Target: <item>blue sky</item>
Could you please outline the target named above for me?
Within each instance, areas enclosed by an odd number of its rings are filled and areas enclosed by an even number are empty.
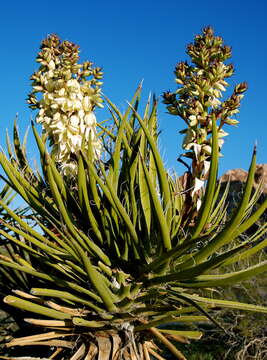
[[[258,163],[267,163],[266,109],[267,97],[266,85],[267,49],[267,27],[266,23],[267,7],[265,0],[257,0],[246,2],[240,0],[230,1],[191,1],[184,2],[177,0],[96,1],[85,0],[75,1],[13,1],[1,2],[0,9],[1,56],[0,61],[0,104],[0,114],[1,146],[5,147],[5,128],[11,129],[16,113],[18,113],[20,133],[24,133],[33,115],[26,105],[25,99],[30,89],[29,77],[38,66],[34,60],[41,40],[51,33],[57,33],[61,38],[80,44],[81,60],[90,60],[104,69],[104,93],[122,109],[131,97],[139,82],[143,79],[143,100],[145,101],[150,91],[160,96],[163,91],[176,89],[173,72],[176,62],[186,59],[185,47],[204,26],[213,25],[216,33],[224,38],[226,44],[231,46],[233,50],[232,61],[236,70],[231,82],[232,86],[242,81],[248,81],[249,90],[243,100],[240,113],[237,118],[240,122],[238,127],[229,127],[225,130],[230,132],[223,149],[224,157],[221,161],[220,174],[231,168],[248,168],[253,145],[257,139],[258,147]],[[182,139],[178,132],[184,127],[182,120],[167,114],[164,105],[159,106],[160,127],[162,131],[160,145],[167,168],[173,168],[180,174],[185,169],[177,165],[176,158],[182,151],[180,145]],[[30,138],[28,146],[29,157],[32,159],[37,155]]]

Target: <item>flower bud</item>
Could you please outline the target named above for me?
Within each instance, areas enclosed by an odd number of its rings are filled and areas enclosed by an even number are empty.
[[[179,112],[177,108],[173,106],[167,106],[167,108],[168,112],[172,115],[179,115]]]
[[[230,134],[226,132],[222,129],[220,129],[218,133],[218,138],[222,138],[229,135]]]
[[[179,78],[176,78],[175,81],[177,84],[184,85],[184,81]]]
[[[246,82],[243,82],[237,85],[236,86],[234,90],[235,93],[238,94],[245,92],[248,88],[248,86]]]
[[[43,90],[43,87],[39,85],[40,86],[33,86],[34,93],[35,92],[39,92]]]
[[[235,125],[239,124],[239,121],[238,121],[234,119],[227,118],[224,122],[226,124],[231,125]]]
[[[221,82],[218,82],[214,84],[214,87],[219,90],[224,91],[226,91],[226,89],[222,84]]]

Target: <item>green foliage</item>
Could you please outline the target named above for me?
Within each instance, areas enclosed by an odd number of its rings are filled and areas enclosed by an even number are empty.
[[[241,270],[218,275],[215,270],[238,261],[239,257],[247,258],[267,245],[265,239],[259,242],[256,234],[239,244],[234,241],[261,216],[267,205],[267,200],[250,216],[250,208],[257,199],[251,194],[256,162],[256,150],[254,150],[245,190],[237,210],[228,221],[225,217],[227,190],[220,199],[217,178],[219,148],[217,118],[211,115],[211,152],[209,156],[210,166],[205,190],[195,189],[197,197],[192,197],[190,206],[192,211],[188,212],[187,198],[177,177],[171,176],[165,168],[158,149],[157,100],[148,99],[143,116],[138,112],[141,93],[140,86],[123,114],[107,97],[106,101],[113,123],[113,129],[100,125],[105,156],[95,159],[93,145],[82,143],[80,152],[74,154],[77,165],[77,175],[70,177],[61,172],[54,157],[47,149],[45,136],[40,137],[34,125],[32,127],[40,155],[42,172],[35,172],[31,167],[26,156],[25,146],[20,144],[15,124],[14,131],[14,152],[9,148],[9,159],[4,153],[0,153],[0,163],[10,185],[25,201],[31,209],[32,215],[26,219],[9,208],[5,201],[0,200],[0,204],[12,222],[3,219],[2,223],[10,232],[3,230],[1,241],[3,247],[7,242],[13,246],[12,253],[0,259],[0,269],[11,274],[13,295],[9,293],[4,299],[4,303],[18,309],[32,329],[36,326],[35,337],[14,338],[7,346],[38,345],[48,346],[49,356],[58,359],[90,359],[97,354],[102,359],[116,358],[115,352],[123,358],[147,359],[158,351],[152,339],[163,344],[177,359],[186,359],[179,349],[172,344],[171,339],[198,339],[202,334],[196,329],[191,329],[190,324],[210,321],[220,326],[213,315],[212,309],[219,307],[266,313],[267,307],[217,298],[212,289],[240,282],[267,270],[267,262],[264,261]],[[167,325],[176,323],[190,325],[181,331],[170,329]],[[21,278],[19,282],[14,274]]]
[[[24,258],[27,254],[23,252],[23,249],[16,245],[21,243],[19,237],[15,235],[14,242],[8,240],[13,236],[12,228],[13,222],[5,208],[6,207],[11,205],[16,195],[7,183],[0,192],[0,198],[4,206],[0,206],[0,215],[1,219],[0,226],[0,259],[3,260],[14,259],[16,256]],[[13,287],[18,285],[22,286],[25,285],[24,278],[22,274],[15,271],[13,272],[0,267],[0,294],[2,298],[8,294],[9,294]],[[21,217],[25,217],[27,212],[27,208],[16,208],[13,213]]]

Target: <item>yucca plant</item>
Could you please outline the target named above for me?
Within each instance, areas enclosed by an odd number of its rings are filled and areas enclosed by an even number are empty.
[[[8,184],[22,197],[32,210],[31,223],[12,211],[2,200],[0,204],[14,222],[1,221],[11,233],[3,230],[1,242],[14,243],[24,256],[13,254],[0,259],[1,269],[6,272],[11,270],[27,279],[26,284],[12,281],[12,293],[4,297],[4,303],[21,310],[26,324],[31,324],[33,335],[11,339],[7,347],[47,345],[47,359],[137,359],[164,358],[160,346],[167,348],[176,359],[186,359],[171,340],[183,342],[201,337],[202,333],[189,327],[185,330],[173,329],[172,324],[197,324],[204,321],[216,322],[215,310],[222,307],[267,313],[265,307],[217,298],[214,289],[241,281],[267,270],[267,263],[263,262],[241,271],[218,275],[214,274],[215,269],[248,257],[266,246],[267,240],[258,241],[266,226],[243,242],[235,242],[261,215],[267,207],[267,200],[252,214],[251,209],[257,197],[252,191],[256,160],[256,150],[254,150],[244,194],[238,208],[229,221],[226,217],[227,188],[221,197],[217,178],[221,125],[217,123],[220,113],[213,111],[214,102],[206,105],[206,122],[202,121],[200,128],[206,129],[210,150],[202,153],[204,140],[197,137],[190,139],[196,149],[198,165],[193,160],[190,178],[192,189],[183,186],[175,175],[170,175],[164,166],[158,147],[157,99],[148,99],[142,116],[139,111],[141,85],[123,113],[106,97],[106,103],[111,115],[112,125],[98,124],[99,130],[97,135],[94,107],[101,105],[99,79],[103,74],[89,62],[82,66],[78,64],[77,47],[69,42],[62,42],[53,34],[42,43],[38,59],[42,66],[33,76],[33,90],[28,99],[33,108],[38,109],[37,121],[43,125],[43,136],[39,135],[33,123],[32,128],[40,154],[41,171],[34,171],[28,161],[24,145],[20,144],[15,124],[13,153],[9,144],[9,159],[2,151],[0,160]],[[204,30],[200,38],[214,48],[223,46],[212,42],[210,31]],[[210,63],[204,64],[208,73],[209,65],[217,64],[212,53]],[[204,171],[204,160],[210,164],[208,171]]]

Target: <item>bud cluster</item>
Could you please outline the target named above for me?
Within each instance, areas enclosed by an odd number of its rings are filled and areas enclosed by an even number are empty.
[[[55,156],[55,160],[63,171],[64,174],[73,173],[76,168],[75,157],[81,149],[82,143],[87,148],[90,141],[96,157],[100,156],[101,148],[101,144],[98,138],[96,130],[97,121],[94,112],[95,106],[102,107],[103,101],[100,94],[103,74],[100,68],[96,67],[94,68],[92,63],[87,61],[82,64],[78,64],[79,56],[78,46],[68,41],[61,42],[59,38],[55,35],[49,35],[42,43],[36,60],[40,65],[39,69],[31,76],[32,84],[32,91],[29,95],[27,101],[31,109],[39,109],[36,119],[36,123],[41,123],[45,134],[48,138],[52,146],[52,152]]]
[[[222,128],[224,124],[233,125],[238,124],[238,121],[230,117],[239,112],[240,102],[247,87],[246,83],[242,83],[236,86],[232,95],[227,100],[222,101],[223,93],[228,85],[226,79],[232,75],[234,70],[232,64],[223,63],[231,57],[231,48],[224,45],[221,37],[215,36],[212,27],[205,27],[201,35],[197,35],[193,44],[189,44],[187,48],[187,53],[191,59],[191,65],[187,62],[181,62],[177,64],[175,71],[176,83],[180,86],[175,93],[167,92],[163,94],[163,100],[167,107],[168,112],[173,115],[177,115],[183,119],[188,127],[180,132],[186,135],[184,136],[183,147],[187,152],[183,155],[192,159],[193,168],[192,169],[193,177],[203,180],[206,176],[211,152],[211,144],[212,118],[215,117],[217,124],[220,150],[224,142],[223,138],[228,135]]]

